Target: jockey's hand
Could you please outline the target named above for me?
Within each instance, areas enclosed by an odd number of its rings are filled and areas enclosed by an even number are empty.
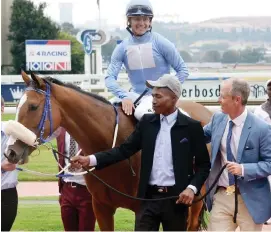
[[[122,100],[122,108],[125,114],[128,115],[132,115],[133,109],[134,109],[134,105],[132,100],[128,98],[126,98]]]
[[[193,201],[195,195],[193,190],[189,188],[187,188],[182,192],[180,193],[179,197],[176,202],[176,204],[182,204],[191,205]]]
[[[90,166],[90,161],[89,156],[79,156],[81,155],[73,157],[71,159],[71,167],[79,169],[83,168],[81,167],[86,167]]]

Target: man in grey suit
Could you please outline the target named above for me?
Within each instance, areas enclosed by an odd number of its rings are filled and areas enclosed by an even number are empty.
[[[238,79],[228,79],[222,83],[219,101],[221,106],[222,112],[214,114],[210,123],[204,127],[204,132],[208,142],[211,142],[212,151],[211,152],[211,171],[206,185],[212,184],[219,171],[227,163],[227,167],[219,179],[217,185],[211,192],[207,201],[209,210],[211,210],[210,224],[208,230],[215,231],[233,231],[239,226],[241,231],[247,230],[254,231],[258,231],[262,230],[263,223],[271,217],[271,196],[269,183],[267,178],[271,173],[271,127],[251,113],[247,111],[246,106],[250,91],[250,86],[246,81]],[[238,211],[236,224],[233,221],[235,206],[235,190],[238,194]],[[237,175],[237,186],[234,190],[234,175]]]

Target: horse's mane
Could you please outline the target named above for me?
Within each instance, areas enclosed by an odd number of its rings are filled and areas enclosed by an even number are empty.
[[[105,98],[96,94],[88,92],[83,90],[79,87],[71,83],[64,83],[61,81],[57,79],[50,77],[46,77],[42,79],[47,82],[49,84],[53,83],[58,85],[73,89],[83,94],[87,95],[96,99],[106,104],[112,105],[111,104],[111,102],[110,102]]]

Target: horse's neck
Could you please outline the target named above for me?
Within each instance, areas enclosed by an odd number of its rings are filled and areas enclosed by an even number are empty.
[[[92,97],[78,92],[72,89],[66,88],[62,91],[54,92],[54,95],[58,105],[59,105],[62,119],[60,125],[65,128],[78,143],[81,148],[88,154],[102,150],[106,147],[110,146],[113,141],[113,135],[116,115],[112,106],[103,102]]]

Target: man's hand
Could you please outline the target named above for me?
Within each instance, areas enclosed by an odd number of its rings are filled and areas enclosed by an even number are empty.
[[[71,167],[79,169],[83,168],[81,167],[84,166],[82,167],[87,167],[91,165],[90,162],[89,156],[79,156],[81,155],[73,157],[71,159]]]
[[[131,99],[125,98],[127,99],[123,99],[122,102],[122,108],[125,114],[128,115],[132,115],[132,114],[134,107],[133,101]]]
[[[16,164],[14,164],[7,161],[9,160],[4,160],[1,165],[2,170],[7,171],[12,171],[16,169]]]
[[[240,164],[233,162],[229,162],[228,160],[227,164],[227,168],[228,172],[234,175],[242,176],[242,168],[241,164]]]
[[[194,195],[195,195],[193,190],[189,188],[187,188],[181,193],[180,194],[178,200],[177,199],[176,204],[182,204],[191,205],[193,201],[194,197]]]

